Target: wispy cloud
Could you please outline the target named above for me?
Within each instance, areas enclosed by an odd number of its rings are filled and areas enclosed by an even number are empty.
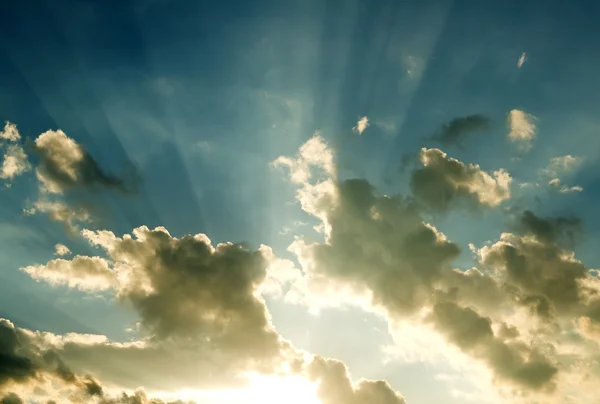
[[[526,52],[523,52],[519,58],[517,63],[517,67],[520,68],[524,65],[527,60],[527,56]]]

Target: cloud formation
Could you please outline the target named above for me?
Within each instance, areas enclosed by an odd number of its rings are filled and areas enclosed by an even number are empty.
[[[532,146],[532,142],[536,135],[537,128],[534,122],[536,118],[532,115],[522,110],[514,109],[508,113],[507,119],[507,123],[510,130],[508,136],[509,140],[517,145],[518,149],[523,152],[526,152],[530,150]]]
[[[102,169],[96,161],[82,146],[66,135],[61,129],[56,131],[50,130],[43,133],[35,140],[33,149],[39,157],[40,160],[36,168],[36,174],[45,191],[54,194],[62,194],[69,189],[101,187],[116,189],[122,191],[128,191],[128,185],[124,179],[107,173]]]
[[[19,142],[21,137],[15,124],[6,121],[4,131],[0,131],[0,149],[2,146],[5,150],[3,155],[2,164],[0,167],[0,179],[8,180],[12,180],[17,176],[29,171],[31,168],[26,154]]]
[[[422,205],[406,197],[381,195],[365,180],[354,179],[342,181],[330,177],[333,187],[314,192],[311,214],[321,219],[328,229],[323,242],[308,242],[299,237],[290,247],[300,263],[300,277],[281,281],[291,283],[285,299],[311,305],[359,304],[366,309],[385,313],[390,324],[400,321],[414,322],[435,329],[450,343],[488,368],[497,387],[517,403],[520,396],[535,402],[560,402],[561,397],[574,397],[568,382],[584,372],[594,372],[594,360],[587,357],[595,349],[593,337],[600,321],[600,281],[566,248],[574,242],[579,231],[579,220],[572,218],[543,218],[525,211],[515,227],[516,233],[503,233],[498,241],[475,249],[478,267],[463,271],[452,267],[452,261],[459,256],[460,247],[424,220]],[[466,171],[464,164],[454,161],[448,164],[444,154],[436,149],[423,149],[421,157],[426,167],[430,159],[437,162],[438,183],[456,184],[448,179],[480,176],[480,169],[475,166]],[[580,351],[573,353],[573,335],[577,335]],[[583,389],[575,396],[583,398],[592,393]],[[492,190],[498,186],[498,182],[485,180]],[[468,192],[478,203],[487,200]],[[316,183],[299,185],[314,190]],[[450,195],[458,192],[450,187]]]
[[[465,164],[453,158],[448,158],[446,153],[438,149],[429,149],[423,148],[419,156],[420,161],[423,167],[413,172],[410,183],[411,189],[416,198],[432,209],[441,211],[447,210],[454,201],[465,200],[476,205],[495,206],[510,198],[510,184],[512,179],[508,173],[502,169],[497,170],[490,174],[474,164]]]
[[[387,382],[381,380],[377,381],[363,380],[353,383],[346,367],[342,362],[336,360],[323,358],[317,355],[308,366],[308,376],[319,383],[317,394],[322,404],[361,404],[365,403],[382,404],[405,404],[406,402],[402,396],[393,390]]]
[[[583,191],[582,186],[571,186],[564,183],[560,177],[569,176],[580,166],[583,160],[582,158],[570,155],[566,155],[562,156],[551,158],[547,167],[541,170],[541,174],[548,182],[548,186],[552,189],[554,189],[562,193],[579,192]]]
[[[455,118],[449,122],[444,124],[431,138],[434,140],[439,141],[443,147],[449,147],[454,146],[463,147],[465,142],[469,136],[475,133],[488,132],[491,128],[491,121],[488,117],[481,115],[470,115],[468,116]]]

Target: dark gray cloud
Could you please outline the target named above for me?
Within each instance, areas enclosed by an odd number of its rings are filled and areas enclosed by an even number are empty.
[[[33,361],[32,358],[22,353],[24,347],[17,329],[9,322],[0,318],[0,387],[5,384],[11,381],[18,382],[23,382],[33,378],[37,377],[41,367]]]
[[[478,114],[455,118],[449,122],[442,125],[440,129],[434,134],[430,138],[437,141],[444,147],[456,146],[462,148],[467,138],[475,133],[482,133],[489,132],[491,128],[491,118]]]
[[[582,232],[582,224],[580,219],[574,216],[568,217],[559,217],[543,218],[536,215],[531,211],[527,210],[519,217],[519,231],[526,234],[530,234],[545,243],[565,243],[574,244],[576,235],[577,237]]]

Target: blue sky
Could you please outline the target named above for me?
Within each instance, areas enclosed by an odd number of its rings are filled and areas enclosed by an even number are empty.
[[[165,226],[173,236],[204,233],[215,243],[229,241],[270,245],[280,257],[293,258],[286,250],[296,235],[319,236],[309,228],[316,220],[303,212],[295,198],[296,187],[270,163],[280,156],[292,156],[317,130],[336,151],[341,178],[365,177],[384,194],[409,194],[410,172],[399,172],[402,157],[424,147],[442,147],[429,137],[453,118],[481,114],[491,118],[491,130],[468,137],[464,148],[442,148],[449,156],[489,171],[504,168],[512,175],[511,197],[502,207],[533,210],[540,215],[578,215],[584,224],[584,236],[574,250],[590,269],[600,267],[596,249],[600,216],[596,207],[600,142],[598,120],[600,55],[597,51],[600,5],[592,1],[565,2],[553,1],[225,1],[221,2],[152,0],[94,1],[12,2],[3,6],[3,29],[0,35],[0,120],[16,123],[22,136],[32,140],[48,129],[60,129],[85,148],[107,172],[121,172],[135,166],[143,182],[135,196],[99,191],[91,197],[99,209],[97,226],[122,235],[139,226]],[[28,173],[0,192],[0,317],[10,318],[18,326],[58,333],[100,333],[121,341],[130,337],[125,329],[137,316],[108,298],[36,282],[17,268],[52,260],[56,243],[66,244],[76,254],[94,254],[87,243],[44,215],[24,216],[21,211],[37,197],[36,176]],[[305,350],[344,360],[356,377],[385,378],[412,403],[465,402],[444,390],[446,385],[433,379],[437,371],[425,363],[382,363],[380,347],[392,343],[384,320],[360,311],[329,309],[316,317],[303,308],[267,299],[278,332]],[[512,217],[501,208],[472,213],[464,210],[429,216],[434,225],[464,249],[454,264],[464,270],[475,264],[467,243],[480,247],[510,229]],[[582,162],[564,181],[584,188],[581,192],[560,193],[550,189],[540,172],[552,158],[566,155],[580,157]],[[529,152],[520,154],[508,139],[507,113],[515,108],[533,115],[537,133]],[[365,115],[371,124],[361,136],[351,129]],[[520,69],[516,61],[524,51],[528,58]],[[539,183],[539,187],[519,188],[522,183]],[[436,387],[426,391],[417,387],[429,383]],[[367,340],[362,351],[355,347]]]

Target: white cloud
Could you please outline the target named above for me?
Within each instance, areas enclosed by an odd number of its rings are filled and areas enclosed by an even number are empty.
[[[19,133],[16,125],[7,121],[5,124],[4,129],[3,131],[0,131],[0,139],[6,140],[8,141],[15,142],[21,139],[21,137]]]
[[[364,116],[358,120],[356,126],[354,127],[353,128],[354,131],[360,133],[358,134],[362,134],[370,124],[368,119],[367,116]]]
[[[66,246],[63,244],[56,244],[55,247],[55,255],[61,256],[70,255],[71,253],[70,249]]]
[[[532,141],[535,138],[537,129],[534,121],[536,118],[532,115],[524,111],[516,109],[512,109],[508,114],[507,121],[510,131],[508,135],[509,140],[517,144],[522,151],[526,151],[530,150]]]
[[[523,52],[520,56],[517,63],[517,67],[520,68],[522,67],[527,60],[527,56],[526,52]]]
[[[15,144],[13,145],[7,145],[0,171],[0,178],[12,180],[17,176],[30,170],[31,167],[26,154],[20,145]]]

